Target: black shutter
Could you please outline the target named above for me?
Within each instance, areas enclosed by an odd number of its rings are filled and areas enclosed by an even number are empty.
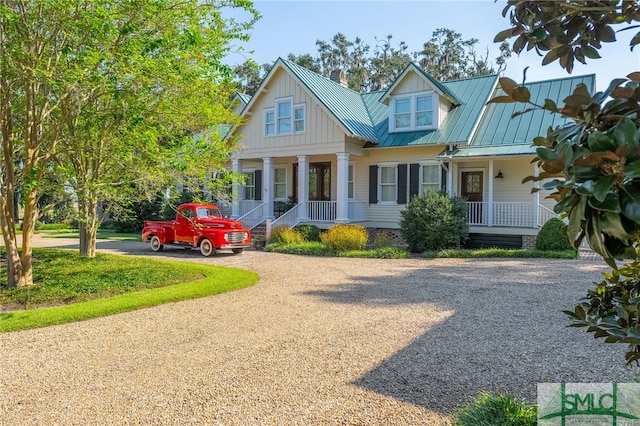
[[[419,192],[420,187],[419,182],[419,164],[415,163],[409,165],[409,200],[418,195],[420,191]]]
[[[397,167],[398,171],[397,202],[399,204],[407,204],[407,164],[399,164]]]
[[[444,192],[448,191],[447,190],[447,172],[444,167],[441,167],[441,190]],[[445,163],[446,168],[450,167],[450,163]]]
[[[370,165],[369,168],[369,204],[377,204],[378,200],[378,196],[377,192],[378,188],[378,165]]]
[[[254,173],[255,196],[255,200],[260,201],[262,200],[262,190],[263,192],[262,183],[262,171],[260,170],[255,170]]]

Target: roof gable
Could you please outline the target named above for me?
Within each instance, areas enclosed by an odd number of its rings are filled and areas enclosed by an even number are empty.
[[[409,74],[413,73],[417,74],[420,78],[425,80],[429,85],[433,87],[435,92],[449,100],[453,105],[458,105],[462,102],[456,96],[445,84],[441,83],[425,71],[413,63],[409,63],[405,68],[400,75],[384,93],[380,99],[381,102],[388,103],[388,99]]]

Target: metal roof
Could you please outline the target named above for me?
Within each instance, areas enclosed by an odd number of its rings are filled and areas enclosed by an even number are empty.
[[[405,77],[410,71],[413,71],[429,82],[430,85],[435,87],[437,91],[455,105],[459,105],[461,101],[446,85],[440,82],[433,77],[426,71],[411,62],[405,68],[396,79],[384,92],[380,101],[385,102],[386,98],[393,92],[396,87]]]
[[[360,94],[333,81],[285,59],[278,59],[288,68],[327,109],[339,122],[355,136],[359,137],[368,141],[376,141],[377,137],[370,117],[366,107]]]
[[[468,143],[475,128],[484,107],[494,90],[497,82],[498,75],[490,75],[440,83],[459,100],[460,104],[452,107],[445,117],[438,129],[425,131],[389,133],[388,124],[388,106],[380,102],[385,92],[378,92],[362,95],[374,123],[379,147],[388,147],[422,145],[456,144]]]
[[[555,127],[566,123],[570,120],[558,114],[540,110],[528,112],[512,118],[513,113],[527,109],[532,106],[521,103],[495,104],[493,103],[488,105],[470,145],[474,148],[479,147],[493,147],[507,145],[531,144],[535,137],[545,135],[549,127]],[[586,75],[529,83],[525,84],[531,94],[531,102],[540,105],[544,104],[545,99],[551,99],[560,107],[564,99],[570,95],[578,84],[582,83],[586,85],[588,90],[593,93],[595,86],[595,75]],[[503,89],[497,88],[492,97],[504,95]]]
[[[507,156],[520,155],[535,155],[535,147],[530,144],[507,145],[495,146],[486,146],[476,147],[472,146],[456,149],[452,152],[447,150],[438,155],[438,158],[459,158],[482,157]]]
[[[247,94],[238,92],[236,94],[240,100],[244,105],[248,104],[251,99],[251,96]]]

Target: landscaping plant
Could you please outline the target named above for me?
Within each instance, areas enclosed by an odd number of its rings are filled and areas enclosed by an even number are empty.
[[[302,235],[299,231],[288,226],[283,225],[281,226],[276,226],[272,228],[269,241],[270,243],[283,244],[292,244],[301,243],[305,240]]]
[[[536,238],[535,249],[541,251],[558,251],[575,250],[569,242],[565,233],[564,232],[565,224],[560,218],[552,218],[545,223],[540,230]]]
[[[360,225],[348,224],[337,224],[321,235],[321,240],[323,244],[333,251],[340,252],[352,250],[363,250],[368,240],[368,234],[366,228]]]
[[[456,196],[451,196],[443,192],[429,191],[412,199],[401,213],[400,227],[401,235],[407,243],[411,252],[421,252],[429,250],[438,250],[450,248],[460,248],[463,241],[467,240],[469,231],[467,216],[467,206],[463,198]]]
[[[525,403],[508,394],[500,393],[495,396],[488,392],[482,392],[475,399],[464,406],[456,410],[452,415],[454,425],[465,426],[531,426],[536,424],[537,420],[537,414],[536,407]]]

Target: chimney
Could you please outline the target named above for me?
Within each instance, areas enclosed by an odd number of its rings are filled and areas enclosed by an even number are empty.
[[[330,80],[331,80],[339,84],[344,87],[348,87],[348,84],[344,70],[340,69],[336,69],[338,70],[333,70],[330,75]]]

